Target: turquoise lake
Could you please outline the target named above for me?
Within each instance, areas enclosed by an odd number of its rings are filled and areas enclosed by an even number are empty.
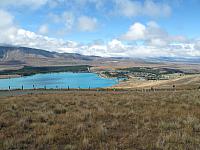
[[[23,87],[25,89],[33,89],[33,87],[38,88],[42,88],[46,87],[48,89],[64,88],[68,88],[68,86],[71,88],[97,88],[103,88],[112,86],[118,83],[117,79],[108,79],[99,77],[98,74],[92,73],[73,73],[66,72],[62,73],[58,73],[38,74],[30,76],[29,76],[17,78],[4,79],[0,79],[0,88],[1,90],[10,88],[13,89],[18,89]]]

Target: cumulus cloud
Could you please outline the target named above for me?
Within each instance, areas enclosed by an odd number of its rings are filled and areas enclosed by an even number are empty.
[[[146,26],[143,25],[143,24],[136,22],[138,23],[134,23],[129,29],[128,32],[123,35],[122,38],[122,39],[127,40],[144,40],[145,38]]]
[[[16,26],[14,22],[14,16],[11,15],[11,14],[4,10],[0,10],[0,20],[4,20],[0,22],[0,43],[15,45],[33,47],[38,48],[42,48],[51,50],[56,49],[61,46],[64,42],[64,41],[36,34],[36,33],[22,29]],[[43,30],[44,31],[46,27],[43,26],[41,30]],[[50,48],[51,47],[53,48]]]
[[[111,40],[113,41],[108,42],[107,47],[108,50],[112,52],[118,53],[122,53],[126,50],[126,46],[120,41],[116,39]]]
[[[63,52],[78,53],[86,55],[93,55],[111,57],[117,56],[118,57],[160,57],[158,56],[189,57],[196,56],[200,57],[200,40],[198,39],[191,40],[184,37],[180,35],[171,35],[161,28],[158,24],[154,22],[150,22],[146,24],[139,23],[134,23],[124,35],[121,36],[125,39],[113,39],[109,41],[105,42],[95,42],[87,44],[81,44],[77,42],[73,41],[66,41],[62,39],[52,38],[31,32],[21,28],[15,25],[14,17],[10,14],[4,10],[0,10],[0,20],[5,20],[0,22],[0,43],[36,48],[59,52]],[[125,40],[135,41],[139,40],[144,41],[143,44],[134,44],[134,42],[131,44],[127,44]]]
[[[0,21],[1,19],[0,24],[0,42],[3,43],[7,42],[10,38],[11,39],[15,37],[13,36],[16,32],[17,30],[13,23],[14,17],[10,14],[7,12],[3,10],[0,10]]]
[[[97,27],[97,19],[95,18],[91,18],[87,16],[82,16],[78,18],[78,27],[80,31],[94,31]]]
[[[131,26],[128,31],[128,32],[123,35],[122,38],[125,40],[147,40],[163,38],[167,38],[168,36],[167,32],[160,28],[158,24],[155,22],[152,21],[146,24],[147,25],[137,22],[132,25]]]
[[[53,29],[57,31],[51,31],[60,35],[65,35],[73,30],[77,31],[79,28],[79,31],[88,32],[95,31],[99,24],[101,24],[101,20],[94,17],[88,17],[88,10],[93,11],[99,15],[99,16],[106,17],[112,12],[118,17],[119,15],[127,17],[143,16],[142,15],[154,17],[159,16],[167,16],[171,14],[171,9],[169,5],[163,2],[159,2],[155,0],[143,0],[145,1],[137,0],[81,0],[0,0],[0,8],[4,8],[7,9],[7,7],[12,8],[18,8],[22,9],[21,7],[25,8],[29,8],[35,10],[35,9],[43,7],[43,9],[52,10],[55,8],[66,8],[62,10],[65,12],[55,11],[51,11],[54,13],[49,14],[49,19],[46,23],[51,26],[58,25],[57,28]],[[42,26],[39,30],[39,34],[46,34],[47,28],[48,27]]]
[[[144,24],[137,22],[132,25],[131,26],[127,32],[123,35],[121,37],[122,40],[131,41],[144,41],[146,45],[156,46],[160,47],[169,45],[171,43],[176,43],[185,42],[187,41],[186,37],[179,35],[169,35],[169,33],[163,29],[155,22],[151,21],[146,24]]]

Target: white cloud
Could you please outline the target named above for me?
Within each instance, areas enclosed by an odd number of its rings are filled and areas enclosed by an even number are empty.
[[[64,45],[64,41],[62,40],[51,38],[50,38],[46,36],[39,35],[33,32],[28,31],[23,29],[17,29],[17,31],[14,36],[16,38],[10,39],[10,42],[14,45],[25,46],[35,48],[39,48],[48,50],[52,51],[56,51],[60,46]]]
[[[200,50],[200,39],[197,39],[195,42],[195,47],[199,48]]]
[[[7,42],[10,38],[11,39],[15,37],[13,36],[16,32],[17,30],[13,23],[14,19],[14,17],[10,14],[7,12],[3,10],[0,10],[0,32],[1,30],[0,35],[0,42],[3,43]]]
[[[58,5],[59,7],[60,1],[58,0],[49,0],[48,3],[49,7],[52,8],[56,8]]]
[[[117,56],[126,57],[148,57],[169,56],[188,57],[195,56],[200,57],[200,40],[196,39],[194,40],[190,40],[182,36],[176,35],[170,35],[157,24],[154,22],[150,22],[145,25],[138,23],[133,24],[125,35],[129,35],[127,40],[142,40],[145,42],[142,44],[128,44],[118,39],[114,39],[106,43],[102,42],[96,42],[88,44],[81,44],[77,42],[71,41],[66,41],[62,39],[51,38],[47,36],[40,35],[30,31],[17,27],[14,22],[14,17],[6,11],[0,10],[0,20],[5,20],[0,23],[0,43],[36,48],[45,49],[50,51],[63,52],[78,53],[86,55],[93,55],[111,57]]]
[[[61,19],[64,23],[64,24],[67,29],[67,30],[71,30],[71,28],[72,28],[74,24],[74,19],[75,21],[74,16],[72,12],[64,12],[62,15]]]
[[[59,28],[58,33],[65,34],[69,32],[74,30],[78,30],[82,32],[90,32],[95,31],[98,25],[98,22],[96,18],[94,18],[86,16],[77,16],[71,11],[66,11],[61,14],[55,14],[53,13],[49,14],[49,19],[55,24],[61,25],[60,30]]]
[[[121,15],[127,17],[144,16],[142,15],[153,17],[162,17],[169,16],[171,13],[171,7],[165,2],[167,1],[147,0],[99,0],[50,0],[49,3],[50,7],[55,7],[61,5],[65,5],[70,6],[72,7],[69,7],[71,11],[78,12],[79,12],[86,10],[84,9],[91,6],[96,11],[102,13],[107,16],[110,12],[112,12],[111,14],[115,13],[113,14]]]
[[[25,46],[38,48],[42,48],[51,50],[56,49],[61,46],[64,42],[64,41],[36,34],[36,33],[25,30],[20,28],[16,26],[14,22],[14,18],[11,14],[6,11],[2,10],[0,10],[0,20],[4,20],[0,22],[0,43],[10,44],[15,45]]]
[[[158,38],[154,38],[156,39],[150,39],[148,43],[151,45],[158,46],[159,47],[166,46],[168,43],[168,41]]]
[[[0,24],[0,28],[2,28],[7,27],[12,25],[14,17],[7,12],[3,10],[0,10],[0,20],[1,18]]]
[[[119,52],[124,52],[126,50],[126,46],[120,41],[116,39],[111,40],[113,41],[108,42],[107,47],[108,50],[114,52],[121,53]]]
[[[146,27],[144,25],[140,23],[134,23],[129,29],[127,33],[122,36],[122,39],[127,40],[144,40],[145,38]]]
[[[40,26],[38,30],[39,33],[44,35],[48,33],[49,32],[49,28],[47,24],[44,24]]]
[[[125,16],[128,17],[136,16],[140,14],[142,8],[141,3],[137,1],[125,0],[115,0],[116,8],[116,12]]]
[[[59,33],[64,34],[72,30],[75,25],[75,17],[73,13],[74,12],[69,11],[65,11],[60,14],[57,14],[51,13],[48,15],[50,22],[55,24],[61,26],[58,32]]]
[[[122,34],[122,39],[125,40],[129,41],[144,40],[149,40],[155,38],[159,38],[161,37],[163,33],[159,26],[154,22],[151,22],[147,23],[147,25],[142,24],[142,23],[137,22],[135,23],[134,24],[130,26],[129,30],[123,35]]]
[[[95,18],[91,18],[87,16],[82,16],[78,18],[78,27],[80,31],[85,31],[83,32],[88,31],[94,31],[97,27],[97,19]]]
[[[155,22],[151,21],[152,22],[149,22],[145,25],[137,22],[132,25],[131,26],[127,32],[123,35],[121,37],[122,40],[131,41],[142,41],[146,43],[147,45],[156,46],[160,47],[168,45],[171,43],[175,43],[186,42],[187,40],[184,36],[178,35],[170,35]]]
[[[152,0],[146,0],[144,3],[143,7],[143,11],[144,15],[155,17],[156,16],[169,16],[171,14],[171,10],[170,6],[164,3],[157,3]]]
[[[44,5],[49,1],[47,0],[1,0],[0,3],[0,7],[5,7],[9,6],[16,7],[28,7],[32,9],[32,8],[35,9],[40,7]]]
[[[109,3],[113,0],[110,1],[106,0],[51,0],[50,3],[52,3],[55,7],[55,2],[57,5],[61,5],[65,4],[63,5],[74,6],[70,9],[76,9],[77,12],[78,11],[79,11],[81,9],[83,9],[89,5],[92,5],[94,8],[99,9],[105,6],[106,2],[110,2]],[[78,10],[77,10],[78,7],[80,9]]]
[[[116,13],[120,14],[127,17],[132,17],[139,16],[143,15],[153,17],[165,16],[169,16],[171,14],[171,10],[170,6],[164,3],[160,2],[156,2],[153,0],[146,0],[143,2],[144,1],[134,0],[113,0],[115,4],[115,9]]]

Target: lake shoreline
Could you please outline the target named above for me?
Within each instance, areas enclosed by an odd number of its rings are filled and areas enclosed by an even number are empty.
[[[92,66],[84,65],[79,65],[77,66],[51,66],[41,67],[29,66],[25,66],[22,68],[15,70],[1,70],[0,73],[1,78],[9,78],[19,76],[23,77],[26,76],[30,76],[38,74],[42,74],[55,73],[67,72],[84,73],[89,73],[90,71],[90,67]]]
[[[28,77],[41,74],[53,74],[58,73],[56,74],[63,73],[75,73],[73,74],[78,73],[94,73],[92,72],[71,72],[65,71],[67,72],[53,72],[43,73],[39,73],[27,75],[20,75],[16,74],[12,75],[0,75],[0,79],[10,79],[24,77]],[[97,74],[96,72],[95,74]]]
[[[0,79],[5,79],[18,78],[19,78],[23,76],[19,75],[15,74],[17,75],[0,75]]]
[[[112,79],[104,78],[100,77],[99,74],[91,72],[90,73],[86,72],[58,72],[54,72],[52,73],[41,73],[35,74],[31,76],[12,76],[12,78],[10,78],[0,79],[0,90],[9,89],[9,90],[24,89],[66,89],[70,88],[85,89],[92,88],[90,89],[97,88],[111,87],[114,85],[118,84],[118,83],[116,79]]]

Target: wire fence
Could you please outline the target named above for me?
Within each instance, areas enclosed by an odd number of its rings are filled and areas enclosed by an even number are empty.
[[[55,88],[47,88],[46,84],[44,87],[40,87],[38,88],[34,85],[33,84],[32,88],[25,88],[23,84],[20,88],[13,88],[10,86],[9,85],[7,89],[1,89],[0,91],[8,91],[25,90],[60,90],[77,91],[89,91],[87,90],[92,91],[127,91],[144,92],[153,92],[170,91],[175,91],[192,90],[199,90],[200,92],[200,86],[196,88],[176,88],[175,84],[174,86],[173,84],[171,88],[153,88],[155,87],[145,88],[114,88],[111,87],[107,88],[93,88],[90,86],[87,87],[89,88],[81,88],[81,86],[79,86],[76,88],[70,87],[69,85],[63,88],[64,87],[55,86]]]

